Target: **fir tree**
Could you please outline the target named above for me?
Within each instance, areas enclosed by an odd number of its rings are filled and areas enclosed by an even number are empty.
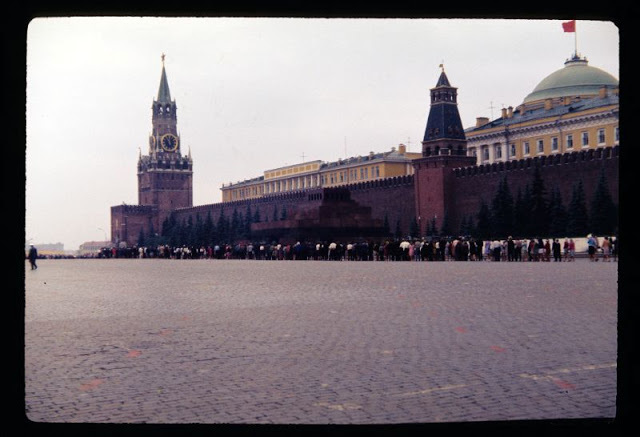
[[[428,235],[433,237],[437,235],[437,221],[435,217],[434,217],[429,221],[428,230]]]
[[[615,233],[617,229],[617,211],[608,187],[606,176],[603,169],[600,175],[592,200],[590,210],[590,231],[597,235],[611,235]]]
[[[137,244],[140,248],[141,247],[145,245],[145,237],[143,228],[140,228],[139,236],[138,237]]]
[[[554,186],[551,194],[549,207],[550,213],[549,236],[553,238],[560,238],[566,236],[567,232],[567,216],[565,208],[564,208],[560,192],[557,186]]]
[[[229,240],[228,230],[229,226],[228,222],[224,214],[224,210],[222,208],[217,222],[216,229],[217,238],[218,242],[223,244],[228,242]]]
[[[539,167],[535,167],[534,174],[534,178],[531,191],[531,222],[530,230],[533,235],[538,236],[543,236],[548,234],[549,226],[548,204],[546,196],[546,191],[543,180],[540,173]]]
[[[508,186],[506,176],[501,179],[495,196],[492,203],[492,209],[491,214],[493,235],[505,237],[513,233],[514,201]]]
[[[414,216],[411,222],[410,221],[409,233],[412,238],[415,238],[419,236],[419,230],[417,221],[415,217]]]
[[[247,208],[244,219],[243,233],[243,237],[246,239],[251,239],[251,225],[253,221],[253,216],[251,213],[250,206],[251,205],[247,204]]]
[[[385,235],[388,236],[390,235],[390,226],[389,222],[388,213],[385,213],[383,225]]]
[[[400,220],[397,220],[396,224],[395,233],[394,235],[396,239],[400,239],[402,236],[402,234],[400,224]]]
[[[572,195],[567,214],[567,234],[571,237],[586,236],[589,232],[589,222],[587,209],[584,188],[581,180],[573,186]]]
[[[488,206],[484,200],[482,200],[480,208],[477,217],[476,235],[478,239],[484,240],[488,240],[492,238],[491,229],[491,215]]]
[[[442,226],[440,230],[440,235],[443,236],[451,236],[453,233],[451,228],[449,216],[447,211],[445,211],[442,223]]]
[[[239,236],[240,231],[241,229],[240,224],[241,226],[242,219],[240,214],[235,207],[232,214],[231,222],[229,230],[229,244],[233,244]]]
[[[205,245],[211,245],[214,241],[214,235],[215,231],[213,222],[210,211],[208,211],[207,217],[205,220],[203,228],[204,242]]]

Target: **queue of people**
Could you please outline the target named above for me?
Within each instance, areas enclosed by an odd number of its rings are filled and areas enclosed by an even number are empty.
[[[445,237],[415,240],[355,241],[344,242],[336,241],[306,242],[297,242],[293,244],[244,242],[233,245],[229,244],[218,244],[196,247],[183,246],[173,247],[166,245],[153,247],[104,248],[98,256],[106,258],[154,258],[177,259],[237,259],[260,260],[318,260],[341,261],[463,261],[550,262],[570,262],[576,259],[576,241],[572,238],[565,238],[561,243],[559,239],[544,239],[540,238],[520,239],[509,237],[505,240],[484,241],[466,237]],[[601,240],[590,234],[587,239],[587,252],[590,260],[596,261],[601,258],[606,262],[618,259],[617,238],[605,237]]]

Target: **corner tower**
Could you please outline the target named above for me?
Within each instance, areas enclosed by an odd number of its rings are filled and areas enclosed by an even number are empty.
[[[186,155],[182,154],[181,140],[177,127],[177,108],[175,100],[172,100],[168,83],[163,54],[161,75],[157,98],[152,101],[152,130],[149,136],[149,142],[148,155],[140,155],[138,162],[138,200],[140,205],[154,205],[158,207],[160,223],[174,208],[191,207],[193,203],[192,186],[192,161],[190,152]]]
[[[452,87],[441,64],[442,71],[435,87],[430,90],[430,108],[422,144],[422,158],[413,161],[415,173],[414,180],[415,187],[416,217],[420,230],[420,235],[425,235],[427,229],[434,226],[441,231],[444,225],[450,228],[457,229],[458,217],[454,216],[456,210],[455,205],[456,197],[453,191],[452,175],[455,168],[473,165],[476,159],[467,155],[466,139],[457,106],[457,88]]]

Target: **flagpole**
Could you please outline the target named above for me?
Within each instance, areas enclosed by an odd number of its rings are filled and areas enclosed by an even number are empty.
[[[577,20],[575,20],[574,31],[574,35],[575,51],[575,55],[576,59],[578,57],[577,44]]]

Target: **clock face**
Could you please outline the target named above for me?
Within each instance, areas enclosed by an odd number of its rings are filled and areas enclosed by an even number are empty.
[[[172,152],[176,150],[178,145],[178,140],[176,136],[172,134],[165,134],[161,139],[161,144],[163,149],[168,152]]]

